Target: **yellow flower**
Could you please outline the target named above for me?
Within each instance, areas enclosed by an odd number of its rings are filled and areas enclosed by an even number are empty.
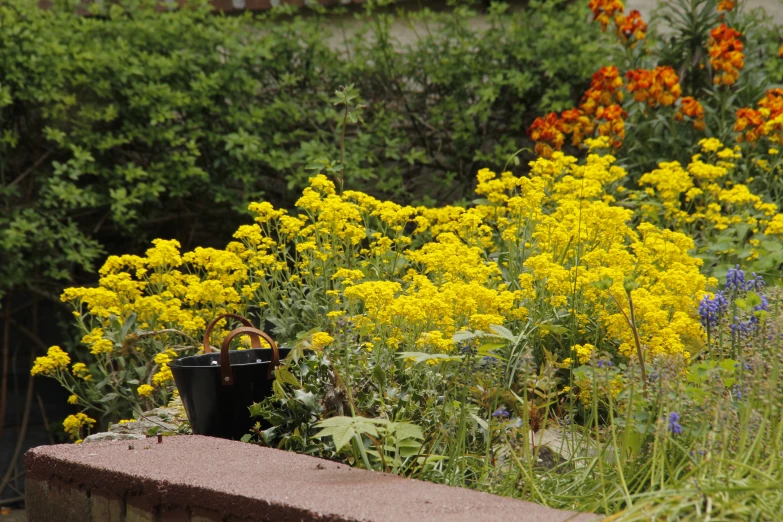
[[[90,346],[90,352],[94,355],[98,355],[104,353],[111,353],[114,345],[110,340],[104,338],[104,332],[102,328],[95,328],[81,339],[82,343]]]
[[[323,332],[317,332],[313,334],[311,340],[311,344],[312,348],[318,350],[322,349],[334,341],[334,338],[327,333]]]
[[[169,382],[173,381],[173,375],[170,368],[167,364],[162,364],[159,369],[159,370],[152,378],[153,384],[156,386],[161,386]]]
[[[155,363],[160,365],[164,365],[170,362],[177,357],[177,353],[170,349],[166,349],[166,350],[155,355],[153,359]]]
[[[716,152],[724,147],[721,141],[716,138],[703,138],[698,143],[703,152]]]
[[[154,246],[146,251],[147,265],[151,268],[176,267],[182,265],[182,260],[179,250],[181,246],[179,242],[175,240],[154,239],[152,242]]]
[[[272,220],[277,219],[284,215],[286,211],[280,210],[275,210],[272,204],[268,202],[255,203],[255,202],[249,205],[248,209],[256,215],[255,221],[259,223],[266,223]]]
[[[70,362],[70,358],[68,354],[63,351],[59,346],[52,346],[47,350],[47,356],[37,357],[31,370],[31,376],[39,375],[52,376],[62,369],[67,367]]]
[[[85,380],[85,381],[90,380],[91,376],[87,367],[84,363],[78,362],[72,365],[72,372],[75,377]]]
[[[767,235],[774,235],[783,236],[783,214],[776,214],[769,222],[764,232]]]
[[[153,386],[146,384],[141,384],[137,389],[137,394],[141,397],[146,397],[151,395],[154,390]]]
[[[589,361],[592,354],[596,348],[593,344],[583,344],[585,345],[576,344],[571,349],[576,352],[577,358],[580,364],[587,364]]]
[[[70,404],[74,404],[74,405],[78,403],[79,398],[77,395],[73,394],[69,396],[67,402]]]
[[[63,422],[64,431],[67,433],[72,440],[80,440],[81,429],[86,426],[88,430],[97,422],[83,413],[78,413],[75,415],[69,415]]]

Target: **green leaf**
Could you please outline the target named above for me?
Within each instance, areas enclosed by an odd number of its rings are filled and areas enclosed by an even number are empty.
[[[389,424],[389,429],[390,433],[393,433],[394,437],[399,441],[407,439],[425,439],[421,428],[417,425],[406,422],[396,422]]]
[[[386,374],[382,366],[378,365],[373,369],[373,376],[378,385],[379,389],[383,390],[386,386]]]
[[[301,385],[294,375],[284,368],[278,368],[275,372],[277,378],[280,380],[297,388],[301,388]]]
[[[309,410],[314,411],[320,411],[320,406],[317,401],[315,395],[311,392],[298,389],[294,391],[294,395],[295,399],[307,406]]]
[[[118,393],[112,392],[105,395],[100,399],[99,400],[100,403],[106,403],[116,399],[119,395]]]
[[[507,328],[503,326],[499,325],[494,325],[494,324],[490,326],[492,331],[497,335],[512,342],[516,342],[516,336]]]
[[[762,300],[760,296],[754,292],[751,291],[747,292],[746,301],[748,309],[751,309],[762,304]]]

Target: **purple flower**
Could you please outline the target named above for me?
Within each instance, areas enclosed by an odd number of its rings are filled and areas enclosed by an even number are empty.
[[[730,268],[727,273],[725,287],[727,291],[744,291],[747,289],[744,271],[740,269],[740,265],[738,263],[734,268]]]
[[[597,367],[600,368],[609,368],[613,367],[613,365],[612,361],[604,359],[599,359],[597,362]]]
[[[669,414],[668,423],[668,429],[672,434],[676,435],[680,435],[682,432],[682,427],[679,422],[681,416],[677,412],[673,412]]]
[[[496,411],[492,413],[492,417],[499,418],[506,417],[510,417],[510,412],[503,406],[499,407]]]
[[[717,325],[724,312],[728,309],[729,303],[728,301],[722,292],[718,292],[712,298],[705,294],[699,305],[699,314],[701,317],[702,326],[709,328]]]
[[[752,272],[753,278],[747,281],[746,286],[747,290],[754,290],[757,292],[762,292],[766,284],[762,276]]]

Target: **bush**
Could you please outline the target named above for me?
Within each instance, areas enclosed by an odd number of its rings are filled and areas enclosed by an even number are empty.
[[[450,13],[400,13],[427,30],[406,46],[395,42],[389,29],[395,17],[369,12],[356,17],[368,27],[341,45],[327,46],[327,36],[340,30],[326,17],[282,14],[230,17],[212,14],[204,4],[162,13],[135,1],[93,10],[93,16],[77,16],[71,6],[59,3],[52,11],[39,11],[32,0],[4,0],[0,5],[0,170],[4,205],[0,218],[0,292],[23,285],[57,295],[61,284],[75,278],[89,281],[94,262],[103,253],[135,251],[159,235],[179,238],[184,244],[222,244],[240,221],[249,201],[272,200],[284,207],[293,204],[292,194],[306,185],[308,164],[323,157],[335,162],[340,157],[336,130],[341,123],[339,110],[331,105],[334,88],[352,82],[365,97],[364,126],[346,129],[346,181],[355,188],[404,201],[439,201],[468,195],[477,165],[502,165],[512,153],[528,143],[523,131],[536,113],[572,104],[601,55],[598,32],[571,29],[586,16],[584,6],[565,6],[558,2],[533,3],[534,9],[510,12],[497,5],[489,11],[486,30],[471,29],[472,10],[459,8]]]

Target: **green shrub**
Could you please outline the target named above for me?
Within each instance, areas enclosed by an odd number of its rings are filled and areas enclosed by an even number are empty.
[[[337,21],[321,16],[290,16],[292,11],[233,17],[215,15],[202,3],[171,12],[160,12],[130,1],[82,17],[64,3],[44,13],[30,0],[1,0],[0,5],[0,217],[0,293],[23,284],[56,296],[65,281],[89,280],[94,261],[103,253],[137,251],[153,237],[175,237],[187,245],[224,243],[251,200],[270,200],[287,207],[310,175],[305,167],[318,158],[339,159],[339,109],[330,103],[336,87],[353,82],[364,97],[364,125],[348,127],[346,135],[346,186],[405,201],[435,202],[469,195],[478,166],[501,166],[514,151],[530,145],[524,131],[536,114],[573,105],[602,56],[600,32],[585,28],[586,6],[564,6],[558,1],[531,3],[531,9],[512,12],[494,5],[486,16],[487,30],[471,29],[474,13],[463,7],[448,13],[421,12],[401,15],[417,25],[419,37],[406,44],[395,42],[389,29],[395,17],[370,11],[356,16],[365,29],[330,47],[328,35],[343,33]]]

